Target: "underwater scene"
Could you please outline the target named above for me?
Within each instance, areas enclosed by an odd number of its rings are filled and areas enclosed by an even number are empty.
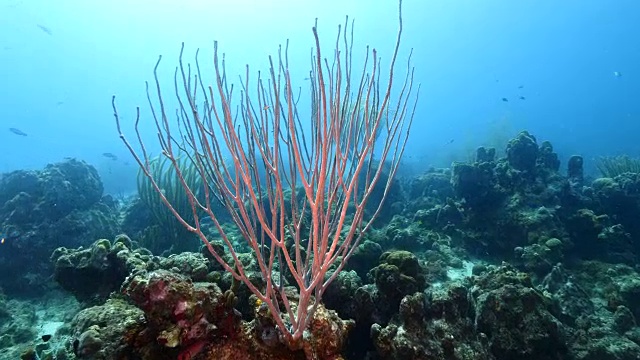
[[[435,360],[640,360],[640,140],[640,1],[613,1],[277,0],[135,0],[0,0],[0,360],[253,360]]]

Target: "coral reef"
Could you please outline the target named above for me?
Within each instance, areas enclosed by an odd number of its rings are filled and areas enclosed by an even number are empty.
[[[103,194],[95,169],[77,160],[52,165],[42,171],[22,171],[6,174],[0,181],[0,218],[6,240],[0,256],[1,285],[6,295],[0,296],[0,348],[11,349],[13,358],[34,359],[403,359],[540,359],[611,360],[640,358],[640,270],[637,266],[640,254],[640,175],[632,169],[592,180],[585,172],[585,159],[577,155],[569,157],[564,171],[552,146],[524,131],[508,142],[502,158],[494,148],[479,148],[472,163],[454,163],[451,169],[434,169],[393,183],[382,216],[362,239],[343,270],[328,287],[301,344],[295,350],[285,345],[267,307],[218,265],[207,252],[183,252],[157,230],[157,223],[138,199],[121,206]],[[12,298],[25,292],[25,284],[40,291],[54,286],[43,280],[52,274],[56,283],[81,304],[60,308],[66,313],[45,333],[36,327],[42,317],[38,307]],[[259,288],[265,285],[256,266],[256,256],[250,248],[239,246],[238,258],[245,265],[252,283]],[[283,280],[282,289],[296,306],[297,295],[289,277]],[[26,272],[13,277],[20,261],[28,264]],[[158,239],[155,255],[145,247]],[[231,241],[240,235],[230,226]],[[229,257],[215,241],[223,257]],[[116,235],[125,229],[130,235]]]
[[[145,325],[143,311],[120,299],[108,299],[105,303],[83,309],[75,317],[71,323],[71,341],[73,354],[79,359],[87,359],[104,360],[117,358],[121,359],[130,358],[138,352],[133,344],[145,340],[141,333]],[[149,358],[163,359],[167,357],[158,352],[154,354],[148,354]]]
[[[63,247],[56,249],[51,256],[51,260],[54,264],[54,278],[63,289],[72,293],[78,300],[87,302],[100,302],[106,300],[111,293],[118,290],[125,279],[129,274],[137,270],[146,268],[147,262],[151,257],[148,251],[140,249],[131,251],[132,241],[125,235],[118,235],[112,243],[106,239],[102,239],[95,242],[88,248],[70,249]]]
[[[96,169],[82,161],[70,159],[63,162],[52,164],[39,171],[29,171],[21,170],[5,174],[0,179],[0,232],[7,235],[0,253],[0,283],[7,294],[32,294],[40,292],[47,287],[47,278],[51,271],[51,264],[48,260],[53,250],[60,246],[76,247],[89,244],[98,238],[111,238],[117,233],[118,223],[117,204],[111,196],[103,196],[103,186]],[[14,268],[19,265],[19,272]]]

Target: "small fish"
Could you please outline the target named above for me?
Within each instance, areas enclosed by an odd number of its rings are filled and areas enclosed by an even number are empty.
[[[24,132],[19,129],[15,128],[9,128],[9,132],[10,131],[15,134],[21,136],[27,136],[27,133]]]
[[[520,85],[519,87],[518,85],[518,89],[523,89],[524,87],[524,85]]]
[[[104,152],[106,153],[101,154],[105,157],[115,161],[116,160],[118,159],[116,155],[112,153],[108,152]]]
[[[0,245],[3,245],[9,241],[9,240],[17,238],[21,235],[20,234],[18,231],[14,230],[9,233],[0,233]]]
[[[613,73],[615,77],[620,77],[622,76],[621,72],[615,71]]]
[[[53,35],[51,30],[47,27],[40,24],[37,24],[38,27],[44,32],[51,36]]]
[[[214,225],[212,224],[214,223],[212,219],[209,215],[204,215],[206,216],[202,216],[199,220],[201,225],[208,224]]]
[[[63,104],[65,103],[63,101],[59,101],[55,104],[58,106],[62,105]]]
[[[504,102],[508,102],[508,99],[503,97],[502,100]]]
[[[519,99],[521,100],[525,100],[527,99],[523,96],[519,96]]]

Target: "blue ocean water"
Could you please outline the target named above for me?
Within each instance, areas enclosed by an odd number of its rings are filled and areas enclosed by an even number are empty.
[[[157,161],[154,187],[140,177],[138,165],[118,136],[111,99],[114,95],[124,132],[139,152],[134,124],[139,106],[140,130],[149,159],[161,152],[144,86],[149,81],[156,107],[154,67],[161,56],[157,75],[170,121],[175,122],[174,74],[182,44],[185,62],[193,64],[197,50],[205,84],[213,83],[213,43],[217,41],[226,65],[226,77],[239,95],[247,72],[255,90],[259,71],[264,79],[270,60],[285,52],[293,84],[303,94],[314,88],[309,69],[315,43],[312,28],[317,21],[323,57],[333,59],[336,41],[343,46],[339,25],[349,38],[353,19],[353,72],[360,73],[368,46],[379,53],[383,87],[398,34],[398,0],[196,0],[58,0],[0,0],[0,333],[0,360],[97,358],[216,359],[229,343],[240,352],[245,334],[261,346],[244,349],[255,358],[268,358],[254,351],[279,352],[292,329],[332,359],[339,352],[349,359],[443,358],[447,357],[512,359],[528,353],[527,359],[640,358],[639,247],[640,177],[640,129],[640,42],[640,5],[637,1],[443,0],[403,0],[403,28],[393,90],[400,90],[409,57],[421,90],[399,175],[381,192],[391,166],[373,166],[383,180],[370,187],[371,175],[347,195],[341,170],[328,166],[333,196],[320,199],[328,214],[316,213],[319,198],[300,191],[300,206],[293,199],[297,189],[281,189],[265,180],[265,167],[250,165],[257,198],[242,184],[227,192],[219,192],[237,173],[210,176],[222,155],[208,161],[205,167],[179,168],[194,197],[188,198],[167,162]],[[356,318],[356,326],[324,316],[319,330],[292,325],[289,289],[310,295],[344,319]],[[315,104],[302,95],[297,107],[304,122]],[[599,157],[628,155],[611,161],[609,174],[596,170]],[[324,280],[350,255],[332,287]],[[311,297],[293,299],[303,318]],[[354,214],[378,216],[372,226],[360,224]],[[336,349],[314,342],[330,334],[347,341],[330,340]],[[192,199],[202,200],[204,192],[212,202],[205,212]],[[372,189],[366,208],[359,193]],[[174,207],[167,211],[158,192]],[[209,174],[207,185],[199,181],[203,171]],[[299,168],[283,181],[292,184]],[[352,161],[354,146],[344,156]]]
[[[147,111],[143,82],[152,80],[152,70],[159,54],[164,56],[159,75],[170,89],[181,41],[186,43],[185,57],[191,60],[197,47],[209,57],[214,39],[227,57],[227,71],[232,78],[244,73],[246,63],[254,70],[266,69],[269,55],[277,55],[277,47],[289,38],[289,57],[295,65],[294,80],[303,87],[313,40],[311,29],[316,17],[326,52],[331,50],[337,29],[347,14],[355,21],[354,58],[362,58],[366,44],[376,48],[383,54],[389,54],[397,31],[396,1],[206,1],[30,1],[4,0],[0,2],[0,106],[2,110],[0,140],[4,150],[0,162],[0,172],[41,167],[69,156],[83,159],[97,167],[109,193],[129,193],[135,189],[136,168],[118,138],[110,106],[111,96],[115,94],[125,122],[131,124],[136,105]],[[460,2],[405,0],[401,61],[413,47],[413,61],[422,90],[405,162],[419,168],[430,165],[445,166],[453,160],[464,160],[475,147],[483,144],[500,146],[519,131],[525,128],[542,140],[550,140],[563,159],[573,154],[584,155],[589,170],[594,157],[619,154],[640,155],[640,143],[635,139],[640,130],[639,76],[640,44],[633,40],[640,32],[640,3],[630,0],[610,2],[592,0],[555,2],[525,1],[464,1]],[[143,133],[153,136],[152,121],[142,121]],[[18,129],[27,136],[16,135],[10,128]]]

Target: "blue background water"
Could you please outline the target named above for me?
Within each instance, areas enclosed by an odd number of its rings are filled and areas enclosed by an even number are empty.
[[[130,126],[137,104],[146,109],[144,82],[152,79],[152,70],[159,54],[164,56],[160,74],[169,91],[181,41],[186,43],[188,60],[198,47],[205,49],[204,58],[211,54],[212,40],[219,40],[221,50],[227,54],[228,72],[232,80],[249,63],[253,71],[266,68],[268,55],[276,55],[278,45],[290,38],[290,57],[299,86],[306,86],[304,78],[308,69],[314,19],[318,17],[325,55],[331,55],[337,27],[347,14],[356,20],[354,56],[362,54],[367,43],[377,48],[388,61],[397,31],[397,2],[375,0],[257,1],[82,1],[0,0],[0,142],[1,146],[0,171],[39,167],[66,157],[79,157],[98,167],[108,192],[125,193],[133,190],[136,169],[116,133],[110,102],[115,93],[123,120]],[[409,48],[413,48],[416,79],[423,87],[405,161],[416,168],[447,165],[452,159],[465,160],[476,146],[484,144],[503,147],[507,138],[526,128],[541,140],[551,140],[563,159],[575,153],[585,155],[588,167],[593,157],[625,153],[640,157],[640,101],[640,64],[640,2],[629,0],[603,1],[590,0],[546,1],[443,1],[405,0],[401,61],[405,61]],[[152,124],[147,117],[142,130],[153,137]],[[13,126],[29,134],[24,138],[7,130]],[[117,162],[102,156],[105,151],[119,156]]]

